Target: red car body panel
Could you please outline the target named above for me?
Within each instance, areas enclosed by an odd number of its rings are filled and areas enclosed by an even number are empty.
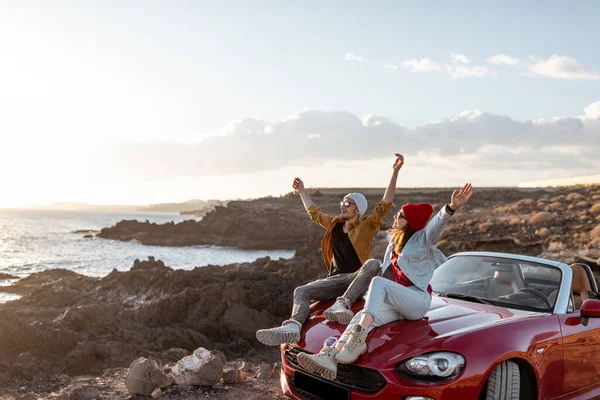
[[[352,399],[402,399],[406,396],[428,396],[437,400],[456,399],[477,399],[491,373],[499,364],[508,359],[519,360],[521,366],[529,365],[537,383],[538,399],[587,398],[599,393],[600,363],[600,335],[592,336],[589,331],[600,328],[600,319],[590,319],[582,323],[578,312],[564,315],[523,311],[495,306],[433,296],[431,309],[423,319],[416,321],[399,321],[382,326],[372,331],[367,340],[368,350],[353,365],[378,370],[386,380],[386,386],[374,395],[352,391]],[[458,376],[444,382],[427,382],[412,380],[402,376],[394,369],[401,363],[413,357],[436,351],[448,351],[460,354],[466,359],[465,367]],[[319,352],[326,338],[340,336],[345,327],[325,319],[322,314],[332,301],[313,304],[310,316],[303,328],[302,340],[296,345],[301,348],[313,353]],[[282,388],[285,394],[296,399],[302,399],[290,385],[287,378],[282,374]],[[283,372],[289,376],[294,375],[294,366],[287,362],[282,346]],[[362,300],[354,304],[353,311],[358,312],[364,304]]]

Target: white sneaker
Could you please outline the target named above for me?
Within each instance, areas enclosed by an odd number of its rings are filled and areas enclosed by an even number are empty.
[[[342,297],[338,297],[335,303],[330,307],[324,311],[324,315],[328,320],[339,323],[344,325],[348,325],[354,316],[354,313],[350,310],[349,305],[346,299]]]
[[[324,347],[318,354],[310,355],[306,353],[299,353],[297,356],[297,360],[304,369],[310,372],[316,373],[329,380],[335,380],[337,373],[337,363],[335,357],[339,350],[334,347]]]
[[[363,328],[361,325],[357,324],[353,328],[350,334],[350,338],[345,344],[340,352],[336,356],[336,361],[339,363],[346,364],[351,363],[357,360],[361,355],[365,353],[367,349],[366,340],[368,330]]]
[[[276,346],[285,343],[296,343],[301,339],[300,330],[300,324],[295,321],[287,321],[289,322],[284,322],[282,326],[269,329],[261,329],[256,332],[256,338],[263,344],[271,346]]]

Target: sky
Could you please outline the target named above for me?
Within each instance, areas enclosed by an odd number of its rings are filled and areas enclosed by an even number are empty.
[[[396,151],[406,155],[398,183],[399,187],[453,187],[469,181],[475,186],[513,186],[523,181],[600,174],[600,54],[598,50],[600,3],[593,1],[568,2],[472,1],[302,1],[65,1],[0,0],[0,168],[2,179],[1,208],[70,200],[95,204],[144,204],[214,198],[227,199],[279,195],[290,191],[293,178],[299,175],[308,187],[386,187]]]

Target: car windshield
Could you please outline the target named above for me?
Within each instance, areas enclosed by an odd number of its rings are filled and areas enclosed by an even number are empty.
[[[561,269],[554,267],[534,262],[497,257],[483,256],[457,256],[448,260],[436,269],[431,284],[434,291],[442,297],[455,298],[482,303],[533,311],[551,312],[554,308],[562,277]]]

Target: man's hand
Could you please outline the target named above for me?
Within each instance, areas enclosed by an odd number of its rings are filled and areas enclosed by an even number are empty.
[[[471,183],[466,183],[463,188],[458,190],[458,193],[455,189],[451,197],[451,201],[450,206],[452,209],[457,210],[463,207],[470,199],[473,193],[473,189]]]
[[[293,185],[292,185],[295,191],[300,194],[301,193],[305,191],[304,183],[303,182],[300,178],[296,177],[293,182]]]
[[[393,170],[397,172],[398,171],[400,170],[404,163],[404,159],[403,155],[399,154],[400,153],[395,153],[396,158],[395,162],[393,166]]]

